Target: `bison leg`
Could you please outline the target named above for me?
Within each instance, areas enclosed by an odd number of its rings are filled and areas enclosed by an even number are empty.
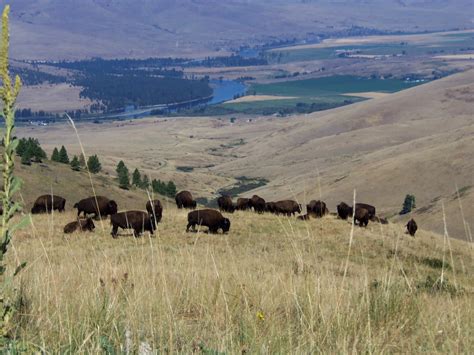
[[[192,226],[192,230],[195,231],[195,224],[190,222],[189,222],[186,228],[186,232],[189,232],[189,230]]]
[[[113,238],[117,238],[118,227],[119,226],[114,224],[113,227],[111,234]]]
[[[139,238],[141,233],[142,232],[138,229],[134,229],[133,232],[133,234],[135,238]]]

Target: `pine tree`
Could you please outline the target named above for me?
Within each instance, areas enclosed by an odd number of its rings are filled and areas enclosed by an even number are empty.
[[[147,175],[144,175],[142,179],[142,182],[141,187],[144,189],[148,189],[150,186],[150,181]]]
[[[116,170],[117,176],[119,176],[121,171],[125,168],[126,168],[125,164],[122,159],[117,165]]]
[[[21,157],[26,149],[26,142],[27,142],[25,138],[21,138],[18,142],[18,144],[16,150],[16,154]],[[3,147],[3,144],[2,145]]]
[[[128,168],[124,165],[123,165],[118,174],[119,186],[120,188],[128,190],[130,187],[130,181]]]
[[[101,171],[102,168],[98,157],[97,155],[93,155],[89,157],[87,162],[87,166],[90,172],[95,174]]]
[[[402,209],[399,214],[402,215],[409,213],[416,208],[416,199],[414,195],[407,194],[404,201]]]
[[[141,179],[141,175],[138,169],[136,168],[133,173],[132,176],[132,185],[136,186],[137,187],[141,187],[142,183]]]
[[[59,162],[59,152],[57,148],[58,147],[55,147],[52,154],[51,159],[51,160],[55,162]]]
[[[177,191],[176,186],[173,181],[169,181],[166,187],[166,192],[169,197],[174,197],[176,195]]]
[[[31,153],[29,149],[27,149],[22,153],[21,158],[21,164],[26,165],[31,165]]]
[[[73,171],[80,171],[80,164],[79,159],[75,154],[70,164]]]
[[[65,147],[63,146],[62,146],[59,152],[59,162],[66,164],[68,164],[70,163],[67,151]]]

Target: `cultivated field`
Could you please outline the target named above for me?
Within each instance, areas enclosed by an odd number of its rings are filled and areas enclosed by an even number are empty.
[[[303,222],[294,219],[243,212],[228,215],[232,223],[230,234],[185,233],[186,213],[167,206],[155,237],[144,236],[136,240],[125,232],[117,240],[111,239],[109,222],[97,223],[96,233],[63,235],[62,227],[76,217],[74,213],[33,216],[31,226],[17,234],[9,260],[12,265],[26,260],[29,264],[16,281],[18,313],[12,331],[19,340],[18,347],[28,352],[64,353],[133,352],[137,351],[224,353],[392,352],[407,353],[426,352],[469,353],[474,350],[472,332],[474,317],[473,246],[420,230],[415,239],[405,235],[401,225],[369,224],[368,230],[357,227],[352,233],[350,223],[331,217]]]

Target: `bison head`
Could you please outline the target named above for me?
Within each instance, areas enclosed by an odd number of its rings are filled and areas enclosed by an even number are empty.
[[[223,233],[227,233],[230,229],[230,224],[231,224],[229,219],[228,218],[224,218],[222,222],[221,223],[221,227],[223,231]]]
[[[93,218],[87,218],[85,226],[85,229],[90,231],[94,231],[95,227],[94,223],[92,219]]]
[[[41,206],[37,205],[33,206],[31,210],[31,214],[36,214],[43,213],[45,210],[45,208]]]
[[[112,215],[117,213],[118,207],[117,203],[113,200],[110,200],[108,203],[107,208],[108,206],[109,214],[111,214]]]
[[[191,205],[194,210],[197,206],[197,202],[193,200],[191,204]]]

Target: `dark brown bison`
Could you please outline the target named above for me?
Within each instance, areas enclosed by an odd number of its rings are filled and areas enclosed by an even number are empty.
[[[290,216],[295,214],[296,213],[301,213],[301,205],[296,202],[297,201],[289,200],[285,200],[281,201],[275,202],[275,213]]]
[[[150,215],[153,215],[157,224],[160,222],[162,218],[162,214],[163,208],[160,200],[156,199],[155,200],[147,201],[146,205],[146,209]]]
[[[66,200],[62,197],[54,195],[43,195],[38,197],[35,202],[31,210],[31,213],[34,214],[50,212],[54,210],[58,210],[60,212],[64,212],[65,208]]]
[[[153,235],[156,229],[156,225],[155,220],[153,215],[149,215],[148,212],[140,211],[126,211],[124,212],[117,213],[111,216],[111,223],[113,227],[111,233],[113,238],[117,238],[117,232],[119,227],[123,229],[133,229],[133,233],[136,238],[140,236],[144,231],[149,231]]]
[[[87,218],[85,219],[79,219],[76,221],[67,224],[64,228],[64,232],[65,234],[69,234],[74,232],[77,230],[81,232],[86,231],[92,231],[96,228],[91,218]]]
[[[370,218],[370,214],[367,209],[358,207],[360,208],[356,208],[354,216],[354,222],[358,222],[359,226],[362,227],[367,227]]]
[[[313,200],[306,206],[307,208],[307,213],[312,215],[318,218],[320,218],[329,213],[329,210],[328,210],[325,202],[318,200],[319,201]]]
[[[185,208],[194,209],[196,208],[197,204],[195,200],[193,200],[192,194],[188,191],[180,191],[175,197],[176,204],[179,209]]]
[[[247,210],[251,208],[250,201],[250,199],[246,198],[238,198],[237,200],[236,209],[242,211],[243,211]]]
[[[362,203],[356,203],[355,208],[363,208],[367,210],[369,214],[369,219],[373,221],[374,221],[376,214],[376,208],[373,206],[368,204]]]
[[[266,202],[265,211],[268,212],[272,213],[276,213],[276,203],[274,202]]]
[[[105,217],[111,215],[116,214],[118,209],[117,204],[114,200],[111,200],[106,197],[102,196],[93,196],[81,200],[73,206],[78,209],[78,217],[83,213],[85,218],[89,214],[94,214],[94,218]]]
[[[413,219],[412,219],[406,224],[407,231],[410,235],[414,237],[417,230],[418,229],[416,221]]]
[[[346,202],[341,202],[337,207],[337,212],[339,217],[344,220],[347,220],[348,217],[352,217],[353,213],[353,208],[345,203]]]
[[[218,206],[221,211],[226,212],[232,213],[235,211],[235,207],[232,201],[232,199],[231,197],[226,195],[227,196],[222,196],[217,199]]]
[[[263,213],[265,210],[266,204],[265,200],[257,195],[253,195],[249,202],[250,207],[252,207],[256,213]]]
[[[221,213],[218,211],[210,209],[204,209],[202,210],[193,211],[188,214],[188,223],[186,229],[187,233],[191,227],[194,232],[196,225],[203,226],[207,226],[210,233],[217,233],[220,228],[225,234],[229,231],[230,227],[230,223],[229,219],[223,217]]]
[[[298,216],[297,219],[300,220],[308,220],[310,219],[310,215],[309,214],[305,214],[305,215]]]

